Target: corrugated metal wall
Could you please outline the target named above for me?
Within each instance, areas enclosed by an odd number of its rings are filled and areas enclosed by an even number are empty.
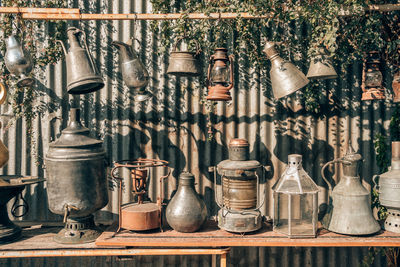
[[[124,86],[119,72],[117,52],[110,45],[112,40],[126,41],[133,35],[133,21],[91,21],[68,23],[86,30],[92,53],[101,67],[106,86],[98,92],[80,97],[69,96],[66,91],[66,69],[64,61],[48,67],[45,73],[37,74],[40,96],[36,103],[43,111],[34,123],[35,146],[31,148],[23,120],[19,120],[7,131],[2,133],[2,139],[10,151],[10,160],[3,173],[44,176],[42,164],[49,142],[57,138],[61,130],[67,126],[69,108],[72,104],[81,106],[84,123],[97,136],[102,137],[110,162],[130,158],[144,157],[168,160],[173,169],[166,191],[168,198],[175,189],[178,176],[185,169],[195,174],[197,182],[196,189],[204,197],[211,215],[215,215],[217,208],[214,201],[213,177],[208,173],[208,166],[212,166],[227,158],[227,143],[233,137],[246,138],[251,145],[251,157],[273,167],[264,184],[266,188],[266,203],[261,210],[266,215],[272,215],[272,195],[270,189],[284,169],[288,154],[299,153],[304,155],[304,167],[321,188],[319,199],[321,205],[326,199],[326,186],[320,176],[321,164],[344,154],[346,140],[351,140],[355,149],[362,153],[365,159],[361,174],[368,184],[377,171],[372,140],[375,133],[387,131],[390,115],[390,102],[360,102],[361,64],[355,64],[346,70],[337,69],[338,73],[346,73],[344,79],[326,83],[323,89],[325,96],[321,99],[325,117],[321,119],[314,118],[305,112],[294,97],[280,103],[274,101],[264,73],[257,73],[245,60],[242,65],[235,64],[236,84],[232,92],[233,99],[231,103],[218,103],[212,118],[215,140],[207,141],[207,114],[201,100],[206,89],[196,87],[196,80],[177,79],[165,74],[168,63],[168,55],[158,56],[155,52],[160,49],[147,21],[137,22],[136,37],[143,42],[139,52],[152,77],[148,89],[154,96],[148,103],[135,103],[131,92]],[[249,266],[353,266],[360,263],[367,249],[323,248],[234,248],[230,255],[232,265]],[[81,12],[126,13],[142,13],[151,12],[151,4],[147,1],[103,1],[76,1],[73,6],[81,8]],[[61,217],[50,212],[47,207],[46,184],[31,186],[25,194],[32,211],[23,219],[60,221]],[[136,259],[137,263],[152,266],[196,265],[209,266],[211,257],[144,257]],[[7,260],[0,263],[39,264],[37,263],[73,265],[83,264],[124,265],[109,258],[97,258],[93,260],[82,258],[78,259]],[[95,215],[98,220],[112,219],[117,212],[117,192],[110,189],[110,203]],[[150,195],[154,200],[159,189],[157,183],[150,183]],[[340,106],[330,110],[329,100],[333,98]],[[125,203],[132,199],[127,190],[122,198]],[[2,106],[2,113],[8,113],[10,107]],[[386,84],[390,84],[390,77],[385,73]],[[126,178],[125,183],[130,187],[130,181]]]

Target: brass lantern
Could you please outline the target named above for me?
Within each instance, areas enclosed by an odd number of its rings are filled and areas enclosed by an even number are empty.
[[[234,83],[233,76],[233,56],[231,55],[228,56],[226,48],[216,48],[214,54],[210,57],[210,61],[208,69],[207,79],[208,89],[208,93],[207,100],[220,101],[228,101],[232,99],[229,90],[233,87]],[[229,61],[229,67],[227,63],[228,63]]]
[[[364,64],[363,68],[362,87],[362,91],[363,91],[361,100],[365,101],[368,100],[376,100],[385,99],[384,89],[382,85],[383,76],[379,68],[380,62],[380,56],[378,51],[370,51]]]
[[[286,235],[290,238],[311,238],[316,237],[317,228],[318,200],[318,192],[319,190],[317,186],[310,176],[306,173],[302,167],[302,155],[296,154],[292,154],[288,156],[288,165],[281,177],[273,187],[274,214],[273,221],[273,231],[281,233]]]

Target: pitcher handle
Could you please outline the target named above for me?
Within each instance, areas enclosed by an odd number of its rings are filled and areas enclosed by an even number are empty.
[[[374,185],[373,189],[377,191],[379,194],[379,181],[378,183],[377,178],[380,178],[380,175],[374,175],[372,179],[372,180],[374,184]]]
[[[58,40],[56,40],[56,43],[59,43],[61,46],[63,50],[65,55],[67,55],[67,51],[65,46],[63,42],[64,41]]]
[[[76,29],[77,34],[78,33],[81,33],[82,35],[83,42],[85,46],[86,50],[87,53],[91,64],[93,69],[96,74],[99,74],[99,71],[89,50],[89,48],[87,42],[86,34],[83,30],[79,29]]]
[[[328,180],[325,175],[324,170],[325,172],[326,167],[332,164],[342,162],[342,160],[340,159],[337,159],[330,161],[325,164],[324,165],[321,170],[321,175],[323,179],[327,184],[330,192],[332,191],[332,185]]]

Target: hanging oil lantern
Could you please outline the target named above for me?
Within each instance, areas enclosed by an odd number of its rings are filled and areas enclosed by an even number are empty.
[[[382,85],[383,77],[379,67],[380,65],[380,55],[378,51],[372,51],[368,53],[366,61],[363,66],[362,89],[363,92],[361,100],[365,101],[368,100],[378,100],[385,99],[384,89]]]
[[[303,73],[296,67],[290,62],[283,60],[279,55],[275,47],[276,43],[274,42],[266,42],[265,46],[264,51],[268,58],[271,62],[270,79],[274,97],[278,99],[289,95],[302,88],[307,85],[309,81]]]
[[[230,232],[243,233],[255,231],[261,228],[262,215],[258,209],[263,205],[264,199],[258,202],[260,178],[257,172],[262,166],[257,160],[249,160],[249,143],[244,139],[232,139],[229,144],[229,159],[218,163],[217,168],[211,167],[214,172],[214,181],[216,189],[216,172],[221,176],[222,191],[219,195],[215,189],[215,199],[220,209],[218,213],[218,227]]]
[[[229,90],[233,88],[234,84],[233,73],[233,56],[231,55],[228,56],[226,48],[215,48],[215,54],[211,55],[207,75],[208,93],[207,100],[218,101],[228,101],[232,99]],[[229,61],[229,66],[227,65]]]
[[[378,176],[374,176],[373,180],[375,184],[376,188],[379,193],[379,200],[382,206],[386,207],[388,215],[385,221],[384,225],[384,229],[393,232],[400,233],[400,141],[395,141],[397,142],[392,142],[392,155],[391,166],[388,171]],[[378,177],[379,177],[379,182],[376,181]]]
[[[288,164],[282,176],[273,187],[274,214],[273,221],[273,231],[275,231],[286,235],[290,238],[311,238],[316,237],[318,220],[317,216],[318,212],[318,187],[309,175],[305,171],[302,166],[302,155],[296,154],[288,155]]]
[[[53,239],[59,243],[71,244],[93,242],[102,232],[96,227],[92,213],[104,207],[108,202],[108,198],[106,178],[106,171],[105,152],[102,141],[89,137],[90,131],[80,123],[80,110],[77,108],[71,108],[70,115],[70,121],[68,127],[63,130],[59,139],[49,144],[49,149],[45,157],[45,161],[47,176],[47,192],[49,208],[52,212],[64,216],[65,227]]]
[[[342,234],[355,235],[368,235],[378,232],[380,229],[379,223],[375,219],[372,212],[370,202],[370,193],[362,184],[361,179],[358,173],[362,157],[361,155],[355,152],[350,143],[345,156],[326,163],[321,170],[322,177],[328,185],[329,189],[329,200],[327,213],[322,220],[323,226],[330,231]],[[325,176],[324,172],[326,167],[335,163],[342,163],[343,174],[340,178],[340,180],[334,188]]]
[[[111,172],[112,177],[119,183],[118,202],[118,210],[119,216],[117,234],[121,229],[125,229],[135,231],[144,231],[158,228],[162,229],[162,207],[164,199],[163,189],[164,185],[164,180],[170,175],[170,170],[168,161],[152,159],[139,159],[135,160],[125,160],[114,163],[114,167]],[[147,196],[147,187],[150,170],[154,168],[162,168],[167,170],[167,174],[159,178],[160,189],[158,198],[156,203],[146,200]],[[122,187],[123,177],[117,175],[116,171],[122,168],[129,169],[132,182],[132,192],[137,199],[137,202],[122,204]]]

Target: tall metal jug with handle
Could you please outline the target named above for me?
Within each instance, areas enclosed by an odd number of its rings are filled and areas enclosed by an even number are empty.
[[[326,163],[321,170],[322,177],[328,185],[329,189],[329,199],[328,210],[322,222],[324,227],[330,231],[342,234],[355,235],[367,235],[375,233],[381,229],[379,224],[373,216],[370,202],[370,192],[362,185],[360,176],[358,174],[359,167],[362,160],[362,156],[354,151],[350,143],[345,156]],[[325,176],[324,172],[327,166],[334,163],[338,163],[342,164],[343,173],[338,184],[333,188],[331,184]]]
[[[151,96],[151,94],[143,89],[147,86],[149,80],[149,76],[148,72],[141,61],[133,46],[133,41],[138,39],[132,39],[127,43],[117,41],[113,41],[112,44],[119,50],[120,62],[120,66],[123,80],[128,88],[137,90],[135,97],[135,101],[143,101],[149,99]]]
[[[63,42],[59,40],[58,41],[62,46],[66,57],[67,73],[67,91],[71,94],[85,94],[99,90],[104,87],[104,82],[92,57],[88,49],[87,41],[85,32],[74,27],[69,27],[67,30],[67,34],[70,46],[68,51],[67,51]],[[78,36],[82,34],[82,41],[84,48],[82,47]]]

